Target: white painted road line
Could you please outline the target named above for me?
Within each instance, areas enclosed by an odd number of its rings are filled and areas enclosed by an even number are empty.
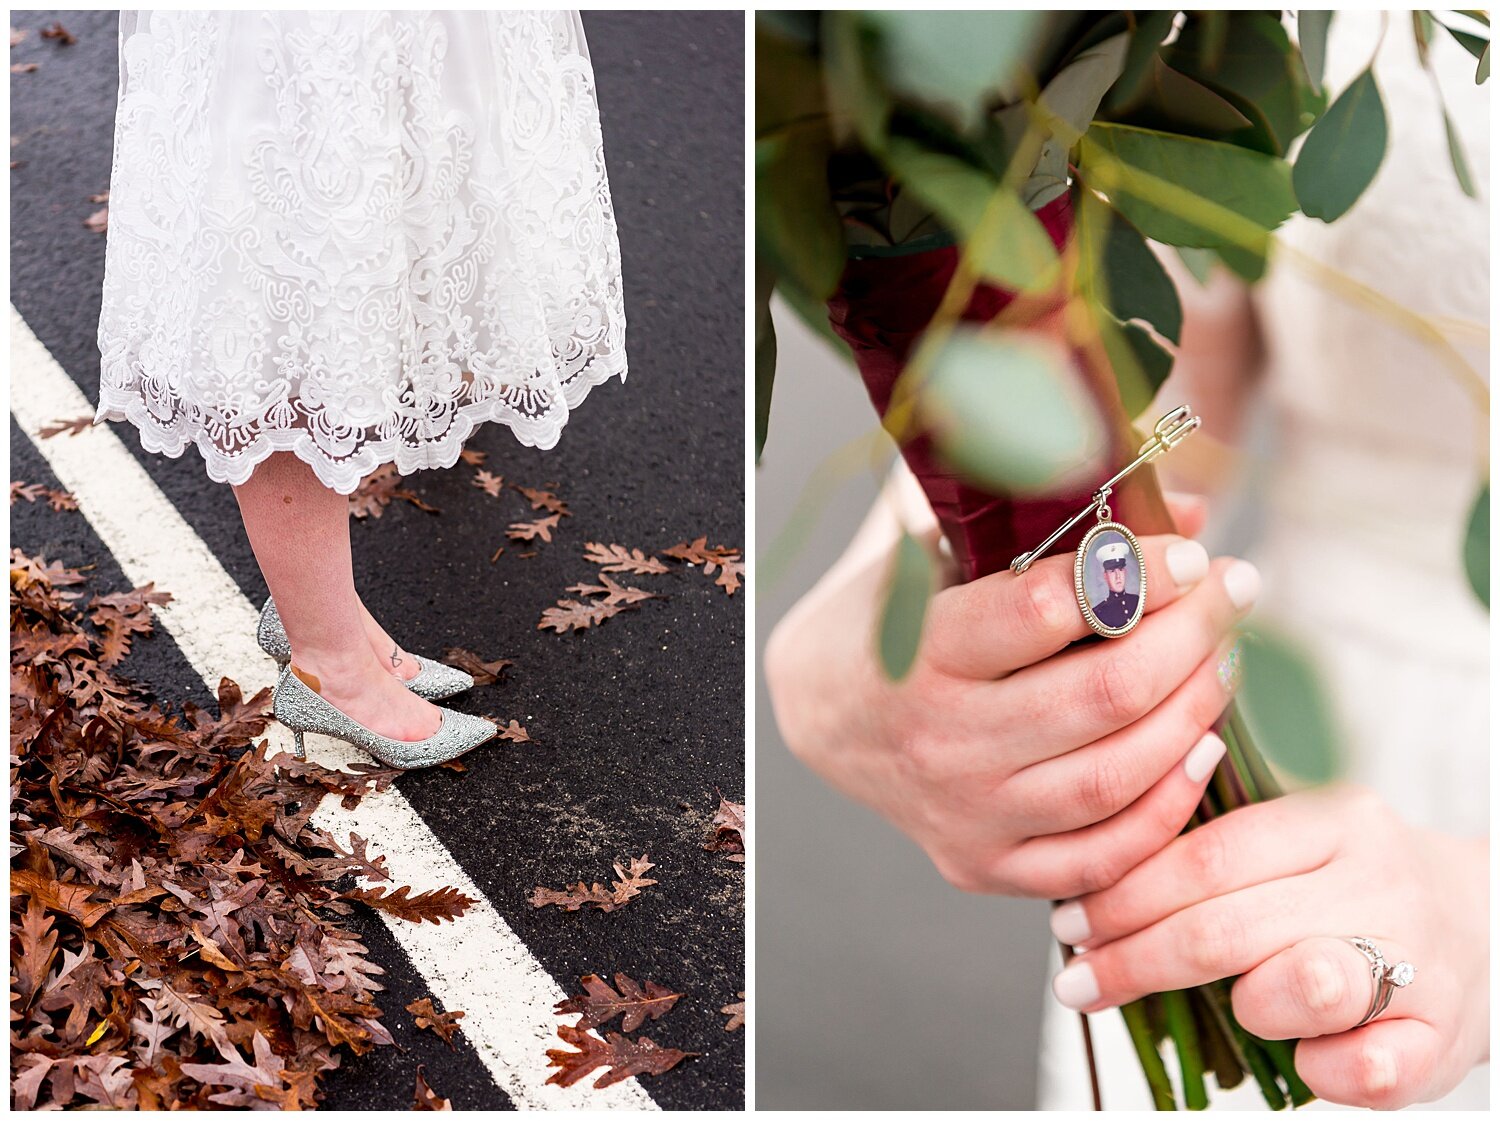
[[[254,641],[257,611],[108,425],[41,440],[39,430],[54,421],[93,414],[88,401],[12,306],[11,311],[11,411],[133,585],[151,582],[174,596],[171,603],[154,608],[160,621],[214,694],[221,676],[231,677],[249,695],[274,681],[274,665]],[[657,1110],[658,1106],[634,1079],[598,1091],[585,1081],[568,1088],[546,1084],[545,1051],[558,1042],[553,1005],[567,995],[529,951],[402,795],[393,788],[366,798],[350,813],[330,796],[320,808],[316,822],[344,841],[352,829],[384,855],[395,884],[412,884],[414,893],[448,885],[479,901],[461,919],[434,927],[380,915],[443,1007],[466,1012],[460,1026],[495,1080],[519,1109]],[[309,755],[327,766],[341,766],[367,757],[353,748],[323,737],[308,737]],[[273,747],[291,751],[290,735],[276,723],[266,731]],[[223,499],[233,509],[234,498],[226,485]]]

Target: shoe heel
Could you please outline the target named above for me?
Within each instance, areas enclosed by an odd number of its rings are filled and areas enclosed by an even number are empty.
[[[294,755],[299,760],[306,760],[304,737],[302,730],[293,730]]]

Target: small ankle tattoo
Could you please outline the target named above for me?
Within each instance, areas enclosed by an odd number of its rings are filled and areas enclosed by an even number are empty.
[[[390,656],[390,660],[393,670],[399,668],[402,663],[399,646],[394,646]]]

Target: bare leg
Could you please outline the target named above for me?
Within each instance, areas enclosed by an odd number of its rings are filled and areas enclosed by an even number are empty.
[[[286,630],[299,675],[335,707],[376,732],[396,739],[419,740],[436,733],[442,717],[437,707],[411,693],[399,681],[389,660],[377,657],[353,580],[347,498],[322,486],[309,466],[291,453],[275,453],[259,465],[248,482],[234,488],[249,539]]]

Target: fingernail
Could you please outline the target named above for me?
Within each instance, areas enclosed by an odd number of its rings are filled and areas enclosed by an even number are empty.
[[[1253,564],[1243,560],[1237,560],[1224,571],[1224,586],[1229,597],[1235,608],[1242,611],[1248,609],[1258,597],[1261,586],[1260,574]]]
[[[1058,941],[1070,946],[1080,945],[1090,937],[1090,927],[1082,904],[1076,901],[1068,901],[1055,908],[1051,913],[1050,924],[1052,932]]]
[[[1204,735],[1185,757],[1183,766],[1187,777],[1194,783],[1206,780],[1225,753],[1227,747],[1219,736],[1210,731]]]
[[[1099,1000],[1099,988],[1091,966],[1085,962],[1075,961],[1056,975],[1053,980],[1053,989],[1056,999],[1066,1007],[1075,1010],[1082,1010],[1091,1006]]]
[[[1185,540],[1169,546],[1165,552],[1166,567],[1173,581],[1180,589],[1199,583],[1207,574],[1209,569],[1209,557],[1206,549],[1196,541]]]
[[[1226,693],[1233,694],[1239,685],[1242,666],[1242,640],[1236,640],[1220,662],[1217,668],[1217,674],[1219,682]]]

